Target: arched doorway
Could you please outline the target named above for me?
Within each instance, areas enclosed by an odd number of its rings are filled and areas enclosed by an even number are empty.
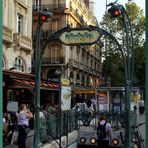
[[[47,76],[47,80],[55,82],[59,82],[60,77],[60,73],[57,73],[58,70],[56,69],[52,69],[48,71]]]

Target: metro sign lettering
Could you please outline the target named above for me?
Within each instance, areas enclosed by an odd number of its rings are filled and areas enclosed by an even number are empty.
[[[90,31],[85,29],[86,30],[81,30],[75,29],[75,30],[73,29],[72,31],[68,32],[67,31],[62,33],[59,38],[63,44],[70,45],[89,45],[93,44],[97,42],[101,36],[96,30],[94,30]]]

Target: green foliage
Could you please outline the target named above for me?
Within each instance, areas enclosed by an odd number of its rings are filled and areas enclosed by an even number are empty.
[[[103,71],[101,71],[105,74],[104,76],[109,78],[110,76],[111,80],[111,85],[114,86],[120,86],[118,85],[122,86],[124,81],[124,77],[122,77],[124,73],[123,67],[122,66],[122,62],[120,58],[120,56],[118,52],[115,53],[110,51],[110,53],[108,53],[108,55],[104,61],[103,64]]]
[[[135,55],[134,53],[135,57],[135,61],[134,59],[135,63],[134,66],[135,64],[135,69],[134,72],[135,70],[135,75],[134,76],[137,80],[142,81],[144,81],[145,73],[145,63],[144,50],[144,46],[137,46],[137,48],[135,50]]]
[[[128,2],[125,6],[125,8],[131,22],[133,36],[134,46],[134,80],[141,82],[144,78],[145,63],[144,52],[144,48],[143,46],[145,38],[144,39],[145,23],[145,18],[143,14],[143,10],[138,7],[135,2],[130,3]],[[102,53],[104,53],[105,61],[104,59],[103,66],[103,70],[102,70],[105,76],[111,77],[111,85],[123,85],[124,83],[124,76],[125,78],[124,71],[124,67],[121,58],[121,54],[114,43],[113,45],[109,39],[104,39],[105,45],[105,49],[103,49]],[[125,27],[124,25],[122,16],[113,19],[109,13],[105,13],[103,17],[103,21],[100,23],[100,27],[106,30],[114,35],[118,40],[122,48],[126,51],[126,44]],[[105,51],[107,49],[109,49],[107,53],[107,55]],[[111,43],[112,44],[112,48],[111,45]],[[118,50],[118,55],[117,53]]]

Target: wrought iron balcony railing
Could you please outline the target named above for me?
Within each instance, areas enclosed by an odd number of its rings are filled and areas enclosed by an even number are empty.
[[[73,59],[69,59],[69,62],[74,66],[88,72],[95,74],[97,73],[101,73],[101,72],[83,63],[77,61]]]
[[[48,4],[46,5],[33,5],[33,11],[41,11],[47,8],[49,11],[53,11],[57,10],[64,11],[66,8],[66,4]]]
[[[74,9],[71,5],[70,7],[70,11],[77,17],[80,22],[81,23],[86,26],[87,26],[87,23],[83,20],[82,15],[81,17],[75,9],[74,11]]]

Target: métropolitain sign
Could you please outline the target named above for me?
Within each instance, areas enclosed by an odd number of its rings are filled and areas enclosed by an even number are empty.
[[[97,42],[100,38],[101,36],[98,31],[94,30],[90,30],[92,31],[85,29],[72,29],[72,30],[68,32],[68,31],[63,32],[60,36],[59,38],[62,43],[68,45],[90,45]]]

